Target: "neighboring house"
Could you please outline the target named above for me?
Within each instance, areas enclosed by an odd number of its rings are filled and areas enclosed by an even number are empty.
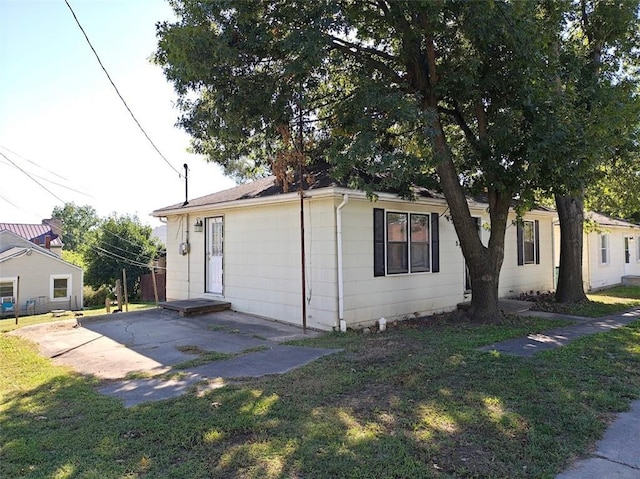
[[[20,234],[6,228],[7,224],[0,222],[0,298],[12,298],[20,315],[42,313],[57,309],[74,310],[83,308],[83,273],[82,269],[61,259],[60,254],[62,243],[57,233],[55,237],[38,235],[35,237],[42,240],[40,246],[34,241],[24,238]],[[13,229],[23,232],[29,237],[34,231],[38,232],[38,225],[21,225],[11,224]]]
[[[406,201],[393,194],[380,193],[376,202],[370,201],[364,192],[343,188],[327,180],[318,180],[305,190],[302,216],[300,198],[294,186],[288,194],[275,183],[273,176],[227,190],[153,211],[154,216],[167,219],[167,300],[209,298],[231,302],[232,309],[300,325],[302,321],[302,258],[301,237],[304,236],[304,292],[307,326],[323,330],[370,325],[382,317],[392,320],[453,310],[460,303],[471,299],[464,260],[445,201],[441,196],[422,191],[416,201]],[[527,291],[547,291],[553,288],[553,212],[537,210],[527,213],[523,228],[511,224],[507,229],[505,255],[500,281],[500,296],[507,297]],[[490,234],[481,226],[489,220],[486,204],[469,201],[471,212],[477,219],[478,231],[486,245]],[[304,232],[301,231],[301,215],[304,219]]]
[[[640,226],[623,220],[616,219],[594,212],[586,212],[585,217],[591,225],[586,225],[583,241],[583,285],[586,292],[623,284],[623,277],[640,276]],[[554,225],[555,233],[555,264],[557,269],[559,263],[560,238],[559,231],[559,226],[556,221]]]
[[[41,224],[0,223],[0,230],[8,230],[25,239],[35,244],[43,247],[60,257],[61,255],[63,244],[61,236],[61,224],[59,219],[44,219]]]

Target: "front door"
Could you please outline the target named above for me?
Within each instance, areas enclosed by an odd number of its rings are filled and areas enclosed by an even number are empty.
[[[624,240],[624,257],[625,261],[624,268],[624,272],[625,276],[630,274],[631,258],[632,251],[631,250],[631,244],[632,246],[631,239],[633,239],[629,237],[625,237]]]
[[[223,290],[223,217],[206,218],[207,229],[206,269],[206,292],[211,293],[222,294]]]

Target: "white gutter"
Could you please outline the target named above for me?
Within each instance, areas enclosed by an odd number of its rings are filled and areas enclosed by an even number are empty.
[[[339,325],[340,331],[346,332],[346,322],[344,319],[344,289],[343,266],[343,253],[342,230],[342,210],[348,202],[348,195],[344,193],[342,202],[336,209],[336,227],[337,257],[338,305],[338,315]]]

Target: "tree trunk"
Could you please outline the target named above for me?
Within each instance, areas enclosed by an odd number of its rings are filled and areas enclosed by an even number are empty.
[[[556,301],[560,303],[574,303],[588,301],[583,286],[582,264],[583,248],[584,191],[574,196],[555,195],[556,206],[558,213],[560,229],[560,257],[558,283],[556,289]]]
[[[458,180],[458,175],[446,145],[440,144],[445,149],[440,151],[440,160],[437,167],[437,171],[444,194],[448,204],[455,229],[471,276],[472,297],[471,306],[467,314],[473,321],[487,323],[498,321],[502,316],[498,302],[498,295],[499,277],[504,255],[504,242],[510,199],[493,191],[489,191],[489,206],[491,221],[491,235],[488,247],[483,246],[479,237],[476,225],[470,213],[465,193]],[[443,135],[440,141],[445,141]]]
[[[433,37],[429,37],[426,45],[427,69],[423,61],[417,61],[407,67],[412,73],[419,90],[424,92],[423,105],[427,120],[427,131],[436,162],[436,169],[445,198],[447,202],[462,251],[471,275],[472,297],[471,307],[468,313],[472,320],[478,322],[494,322],[502,317],[498,302],[498,293],[499,277],[504,255],[504,242],[507,218],[511,197],[490,188],[488,192],[491,224],[491,235],[488,247],[483,245],[478,234],[477,227],[469,209],[465,191],[460,183],[458,172],[454,163],[452,153],[447,142],[438,110],[438,100],[434,92],[434,88],[438,81],[435,43]],[[480,121],[482,130],[487,126]]]

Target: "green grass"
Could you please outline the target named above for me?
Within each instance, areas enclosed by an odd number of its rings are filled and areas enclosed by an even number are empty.
[[[620,286],[587,294],[588,302],[567,305],[551,302],[537,303],[535,309],[577,316],[594,317],[599,317],[618,313],[624,311],[640,307],[640,287],[636,286]]]
[[[217,361],[220,361],[268,349],[266,346],[259,346],[246,349],[236,353],[223,353],[215,351],[206,351],[197,346],[189,345],[177,347],[179,351],[197,356],[193,359],[184,361],[171,367],[173,371],[167,374],[173,374],[177,370],[182,370],[191,368]]]
[[[206,393],[190,393],[175,399],[124,409],[117,400],[96,393],[96,379],[81,377],[40,357],[31,344],[7,334],[0,335],[0,478],[244,478],[248,479],[403,478],[551,478],[588,450],[601,435],[613,414],[627,408],[630,401],[640,396],[640,323],[578,340],[568,346],[527,359],[476,351],[479,346],[556,326],[560,322],[542,319],[509,317],[498,325],[476,325],[444,317],[410,321],[381,334],[333,333],[295,343],[313,346],[337,348],[343,350],[285,375],[237,381]]]

